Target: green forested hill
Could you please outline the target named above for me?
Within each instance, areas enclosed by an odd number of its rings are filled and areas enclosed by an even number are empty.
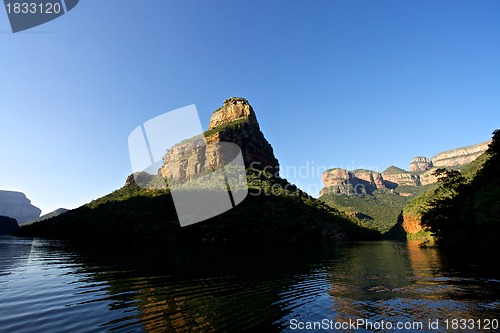
[[[261,171],[249,169],[247,173],[250,188],[248,197],[239,205],[223,214],[206,221],[182,228],[180,227],[170,193],[166,190],[149,190],[141,188],[134,184],[126,186],[88,204],[57,217],[20,228],[16,234],[24,236],[37,236],[53,238],[76,239],[103,241],[198,240],[267,241],[315,241],[325,239],[367,239],[375,237],[374,233],[357,225],[345,215],[309,196],[284,180]]]
[[[458,251],[465,252],[498,253],[500,233],[500,130],[496,130],[493,134],[493,139],[488,150],[482,158],[461,173],[454,171],[441,171],[439,187],[435,190],[431,198],[426,201],[428,207],[422,214],[422,224],[431,230],[441,246]]]
[[[339,193],[326,192],[319,199],[334,208],[345,212],[358,220],[360,225],[376,230],[388,237],[404,237],[405,233],[401,226],[403,222],[417,223],[419,227],[423,213],[430,209],[431,205],[434,201],[448,197],[454,192],[449,187],[443,187],[441,183],[435,183],[423,186],[397,186],[394,191],[385,188],[377,189],[372,192],[361,195],[347,195]],[[490,157],[490,153],[485,153],[469,164],[455,167],[447,171],[443,169],[436,170],[444,175],[448,174],[457,176],[452,180],[453,184],[464,184],[472,181],[478,172]],[[415,174],[419,172],[408,172],[392,165],[382,173],[387,174]],[[429,231],[421,231],[405,235],[412,239],[425,238],[429,236]]]
[[[414,196],[424,192],[429,186],[420,187],[408,186],[398,186],[396,192],[386,189],[379,189],[369,194],[361,196],[359,195],[353,195],[349,196],[345,195],[329,194],[322,195],[319,199],[330,206],[342,211],[349,213],[356,216],[360,220],[360,224],[364,226],[378,231],[383,234],[389,232],[400,220],[400,216],[401,212],[405,206],[413,197],[401,196],[397,192],[406,193],[410,193]]]
[[[427,187],[425,191],[408,202],[403,211],[404,215],[414,217],[419,220],[421,219],[423,213],[427,211],[430,207],[431,202],[440,198],[447,196],[449,196],[450,192],[441,188],[441,183],[437,182]],[[460,174],[464,179],[466,183],[472,181],[475,176],[485,163],[490,157],[489,153],[485,153],[467,165],[462,167]]]

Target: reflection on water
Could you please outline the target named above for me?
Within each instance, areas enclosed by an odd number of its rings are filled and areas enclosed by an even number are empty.
[[[140,331],[156,332],[294,331],[291,322],[320,322],[325,319],[341,322],[362,318],[375,322],[385,321],[400,322],[439,320],[464,318],[481,319],[498,319],[500,304],[498,300],[500,282],[491,275],[468,271],[444,264],[436,249],[419,249],[417,243],[376,242],[350,243],[340,246],[319,244],[315,246],[278,248],[202,245],[159,247],[139,250],[109,251],[71,247],[62,242],[2,237],[0,241],[0,332],[65,332]],[[437,329],[404,330],[406,332],[450,332],[442,325]],[[347,328],[341,332],[370,332],[366,328],[355,330]],[[462,330],[477,333],[480,329]]]

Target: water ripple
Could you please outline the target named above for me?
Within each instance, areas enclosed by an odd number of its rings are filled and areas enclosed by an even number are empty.
[[[499,280],[494,277],[479,277],[463,276],[443,267],[433,251],[418,252],[410,246],[404,255],[394,253],[391,242],[363,244],[306,255],[277,254],[278,258],[254,257],[251,253],[236,259],[211,259],[216,265],[212,271],[188,263],[199,263],[199,258],[186,258],[180,269],[144,270],[131,259],[128,266],[112,262],[101,262],[70,248],[60,242],[0,238],[0,332],[57,332],[176,332],[291,331],[290,320],[317,321],[324,319],[342,321],[363,317],[372,321],[419,321],[426,322],[430,319],[461,318],[498,318],[500,306],[498,286]],[[156,265],[148,264],[147,268],[165,266],[160,262]],[[173,262],[182,262],[183,257],[177,257]],[[360,328],[359,332],[371,331]]]

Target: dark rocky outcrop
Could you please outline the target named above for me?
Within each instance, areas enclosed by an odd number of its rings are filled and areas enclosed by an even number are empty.
[[[16,230],[20,227],[19,226],[16,220],[10,217],[0,215],[0,235],[10,235]]]

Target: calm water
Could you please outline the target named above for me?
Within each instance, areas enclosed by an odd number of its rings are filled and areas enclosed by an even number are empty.
[[[478,323],[486,324],[486,320],[499,319],[500,282],[490,273],[478,273],[474,267],[458,268],[446,263],[435,249],[420,250],[417,243],[375,242],[351,243],[340,246],[326,245],[310,246],[306,249],[297,247],[275,248],[202,245],[178,247],[159,246],[146,250],[109,251],[72,248],[63,242],[2,237],[0,241],[0,332],[185,332],[298,331],[298,325],[325,321],[332,325],[363,319],[374,325],[385,323],[384,329],[376,330],[377,326],[340,329],[340,332],[400,331],[405,332],[479,332]],[[451,329],[452,319],[476,319],[473,329]],[[423,326],[404,330],[388,329],[387,322],[417,325],[420,321]],[[440,325],[429,329],[429,320]],[[448,331],[445,326],[447,318],[450,324]]]

